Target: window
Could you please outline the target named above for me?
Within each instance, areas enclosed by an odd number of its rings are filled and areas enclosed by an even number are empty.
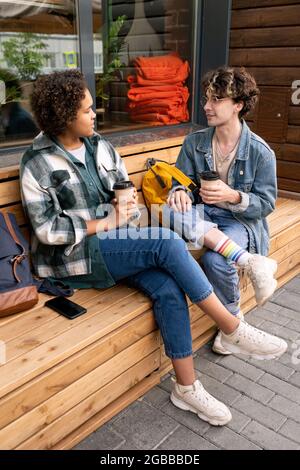
[[[102,2],[94,2],[93,14],[97,120],[98,130],[108,129],[112,131],[143,128],[143,127],[171,125],[190,121],[190,99],[189,98],[192,84],[193,30],[193,18],[194,0],[126,0],[126,2],[118,0],[102,0]],[[102,71],[97,57],[103,53]]]
[[[19,1],[0,1],[0,98],[1,103],[0,124],[0,148],[28,142],[37,134],[38,130],[30,112],[29,98],[34,80],[41,73],[48,73],[52,71],[78,67],[78,39],[76,27],[76,6],[74,0],[57,0],[37,1],[33,0],[29,2]]]
[[[83,64],[90,81],[92,66],[95,74],[97,121],[97,131],[106,130],[110,132],[170,125],[191,121],[193,76],[194,39],[193,35],[197,0],[58,0],[0,1],[0,99],[1,103],[0,124],[0,149],[30,142],[38,131],[31,114],[29,98],[34,80],[41,73],[77,68]],[[79,51],[80,40],[84,44],[89,34],[93,39],[94,57],[82,62]],[[77,11],[81,11],[81,20],[82,35],[77,29]],[[92,7],[92,18],[85,17],[86,4]],[[89,28],[89,24],[93,24],[93,32]]]
[[[103,54],[101,53],[95,53],[94,56],[94,62],[95,72],[98,73],[102,73],[103,71]]]
[[[50,52],[52,53],[48,53],[43,57],[45,58],[44,67],[44,72],[47,73],[52,72],[50,71],[56,68],[56,53]]]
[[[63,52],[63,61],[65,68],[77,68],[77,56],[76,52],[72,51],[68,51],[70,52]]]
[[[81,67],[93,94],[96,88],[97,130],[110,132],[170,125],[192,121],[205,123],[205,117],[199,106],[200,98],[199,82],[201,73],[227,62],[228,30],[231,2],[227,0],[212,0],[205,2],[196,0],[0,0],[0,149],[29,143],[38,131],[31,114],[29,99],[33,83],[38,74]],[[93,44],[94,55],[89,53]],[[80,49],[84,55],[80,58]]]

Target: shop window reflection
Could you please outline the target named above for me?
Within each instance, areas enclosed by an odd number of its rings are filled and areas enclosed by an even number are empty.
[[[79,51],[78,42],[76,14],[76,0],[34,0],[29,2],[19,1],[0,2],[0,62],[3,74],[8,68],[14,80],[2,80],[6,96],[1,98],[0,129],[0,148],[18,144],[30,142],[38,130],[31,115],[29,99],[34,81],[38,75],[71,68],[77,68],[79,63],[78,56]],[[18,84],[12,88],[12,83]],[[15,96],[12,96],[12,91],[15,91]]]
[[[97,116],[98,131],[115,131],[183,123],[190,120],[189,99],[192,82],[192,72],[191,67],[193,52],[193,13],[194,1],[178,0],[128,0],[124,2],[112,0],[102,0],[101,11],[94,9],[94,53],[103,54],[102,70],[95,67]],[[142,84],[138,82],[140,76],[145,76],[149,82]],[[156,74],[154,70],[163,70],[163,74]],[[140,99],[140,94],[144,94],[145,99]],[[140,67],[143,62],[143,71]],[[172,77],[171,84],[168,78]],[[185,73],[181,74],[184,67]]]

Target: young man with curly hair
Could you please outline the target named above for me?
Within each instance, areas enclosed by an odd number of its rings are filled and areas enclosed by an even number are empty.
[[[43,76],[37,80],[32,97],[32,108],[41,131],[22,158],[20,173],[22,200],[32,228],[32,259],[36,273],[41,277],[52,277],[66,280],[75,287],[108,287],[120,280],[125,280],[150,296],[153,302],[153,311],[164,341],[166,353],[172,361],[176,376],[171,400],[177,407],[194,412],[202,419],[214,425],[224,425],[230,421],[231,414],[227,406],[210,395],[196,378],[193,363],[191,330],[186,295],[216,322],[222,331],[224,344],[235,352],[265,359],[277,358],[286,351],[287,345],[285,341],[258,330],[230,314],[218,299],[201,268],[186,249],[186,244],[176,233],[164,228],[141,228],[139,232],[128,224],[135,208],[135,196],[125,205],[114,200],[113,186],[115,182],[129,179],[121,158],[109,142],[94,131],[95,114],[92,108],[93,102],[82,74],[78,71],[65,71]],[[109,214],[98,214],[102,204],[106,204]]]
[[[200,186],[200,176],[203,171],[218,171],[219,179],[206,188],[200,188],[199,194],[194,197],[175,182],[169,197],[168,204],[164,209],[165,217],[169,216],[174,229],[179,227],[188,241],[200,245],[199,241],[204,235],[204,245],[209,248],[204,254],[201,259],[206,274],[220,300],[234,316],[241,317],[239,278],[237,267],[242,268],[249,276],[252,282],[258,305],[262,304],[274,293],[277,283],[274,277],[277,267],[276,261],[260,255],[268,255],[269,235],[266,217],[274,210],[277,190],[275,155],[266,142],[250,130],[243,118],[255,106],[259,92],[254,78],[243,68],[222,67],[207,73],[202,82],[203,96],[202,102],[209,127],[191,134],[185,140],[175,165]],[[213,346],[214,351],[221,354],[231,354],[221,344],[222,333],[218,333]],[[205,223],[195,224],[196,205],[200,203]]]

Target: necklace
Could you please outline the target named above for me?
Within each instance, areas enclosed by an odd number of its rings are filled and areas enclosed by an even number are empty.
[[[241,134],[241,132],[234,146],[226,155],[222,154],[220,147],[219,141],[217,135],[215,134],[216,139],[215,154],[216,164],[218,168],[222,168],[224,163],[225,163],[230,160],[230,159],[232,156],[232,154],[236,149],[239,143]]]

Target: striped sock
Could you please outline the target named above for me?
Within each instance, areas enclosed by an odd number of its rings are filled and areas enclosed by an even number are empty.
[[[249,252],[245,250],[238,245],[232,240],[225,236],[215,247],[213,251],[218,253],[226,258],[231,260],[241,266],[245,265],[252,256]]]

